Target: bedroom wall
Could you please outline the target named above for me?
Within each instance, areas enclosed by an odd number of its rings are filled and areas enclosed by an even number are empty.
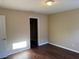
[[[49,16],[49,43],[53,44],[54,45],[68,49],[79,53],[79,9],[75,9],[77,10],[68,11],[60,13],[52,14]]]
[[[6,29],[7,33],[7,46],[6,50],[7,48],[6,55],[3,56],[6,56],[14,53],[25,50],[30,48],[30,30],[29,17],[37,17],[38,19],[38,39],[39,45],[40,45],[44,44],[48,42],[48,16],[43,14],[40,14],[32,12],[19,11],[15,10],[1,9],[0,10],[0,15],[2,15],[6,16],[6,27],[7,31]],[[14,50],[12,45],[15,43],[21,42],[25,41],[26,41],[27,45],[27,47],[22,49],[16,49]]]

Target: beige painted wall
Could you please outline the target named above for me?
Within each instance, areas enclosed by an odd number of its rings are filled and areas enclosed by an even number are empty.
[[[12,44],[17,42],[26,41],[27,41],[27,48],[24,49],[28,49],[30,46],[30,30],[29,17],[35,17],[39,18],[38,23],[38,31],[39,35],[38,33],[39,45],[40,45],[44,43],[48,42],[48,19],[47,15],[40,14],[36,13],[30,12],[16,11],[12,10],[0,9],[0,15],[5,15],[6,16],[6,20],[7,34],[7,46],[8,44],[7,49],[7,53],[9,54],[14,53],[21,50],[22,49],[18,50],[13,50],[12,48]]]
[[[50,15],[49,18],[49,41],[50,43],[65,47],[70,48],[68,49],[72,49],[78,51],[79,51],[79,9],[75,10],[59,13]]]

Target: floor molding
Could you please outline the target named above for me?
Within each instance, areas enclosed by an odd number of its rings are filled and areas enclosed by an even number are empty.
[[[62,48],[73,52],[78,53],[79,53],[79,51],[74,50],[63,46],[51,43],[49,43],[49,44]]]
[[[0,58],[3,59],[11,55],[22,52],[27,50],[31,48],[23,48],[25,49],[20,49],[20,50],[7,52],[8,53],[4,56]]]
[[[45,42],[38,45],[41,46],[49,43],[47,42]]]

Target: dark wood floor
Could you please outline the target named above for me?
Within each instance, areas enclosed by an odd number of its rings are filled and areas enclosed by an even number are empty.
[[[79,59],[79,54],[65,50],[61,48],[56,47],[49,44],[42,46],[28,50],[23,52],[12,55],[7,57],[6,59]]]

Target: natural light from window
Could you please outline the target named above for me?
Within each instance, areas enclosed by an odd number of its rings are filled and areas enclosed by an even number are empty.
[[[27,42],[26,41],[22,41],[22,42],[13,43],[13,49],[19,49],[27,47]]]

